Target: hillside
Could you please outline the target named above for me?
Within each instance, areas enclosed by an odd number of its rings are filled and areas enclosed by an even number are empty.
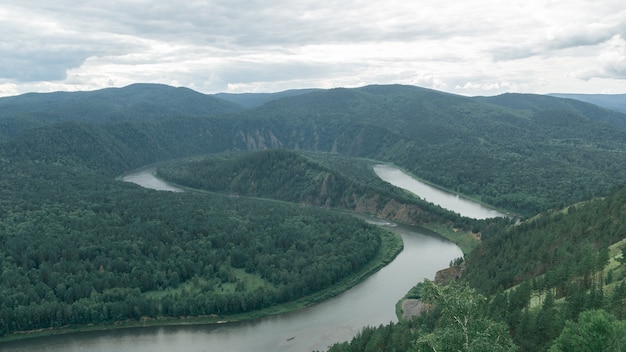
[[[217,98],[232,102],[246,108],[252,108],[260,106],[271,101],[286,97],[311,93],[319,89],[296,89],[273,93],[219,93],[212,95]]]
[[[271,121],[284,121],[279,130],[271,130],[282,147],[330,151],[345,155],[365,157],[393,162],[429,181],[464,194],[475,196],[488,203],[530,216],[541,210],[582,199],[610,188],[609,184],[623,184],[626,161],[625,151],[626,131],[596,122],[595,118],[576,111],[545,109],[535,111],[519,110],[477,102],[472,99],[415,87],[399,86],[372,86],[356,89],[334,89],[274,101],[246,113],[259,119],[267,118]]]
[[[626,265],[620,263],[624,240],[626,236],[626,189],[621,189],[604,198],[573,205],[559,211],[545,213],[507,230],[501,235],[484,242],[479,250],[469,256],[466,262],[467,274],[465,278],[482,292],[491,292],[490,315],[507,323],[515,341],[522,351],[538,351],[545,350],[558,339],[568,339],[562,331],[568,329],[567,321],[582,321],[588,315],[604,315],[607,321],[622,319],[626,316]],[[615,328],[618,336],[624,336],[626,325],[618,324]],[[619,248],[614,246],[618,243],[622,243]]]
[[[364,157],[393,163],[430,182],[525,216],[531,216],[541,211],[603,194],[626,180],[626,130],[603,123],[616,114],[588,105],[571,107],[571,101],[556,98],[519,95],[501,97],[488,103],[475,99],[409,86],[369,86],[361,88],[320,90],[270,101],[260,107],[230,113],[196,116],[181,116],[181,112],[153,107],[157,115],[146,114],[138,121],[133,109],[123,110],[124,120],[101,124],[100,132],[112,137],[112,146],[122,146],[126,149],[122,158],[135,160],[124,164],[132,168],[162,160],[231,150],[288,149],[329,152],[347,156]],[[69,138],[73,132],[66,125],[34,130],[31,124],[40,125],[42,120],[24,119],[16,115],[0,115],[0,130],[14,150],[28,149],[33,136],[55,132]],[[178,93],[180,89],[137,85],[110,92],[127,92],[130,100],[134,101],[154,90]],[[105,92],[66,93],[80,101],[84,95],[94,97],[110,93]],[[47,113],[74,119],[78,116],[64,113],[51,104]],[[57,145],[47,146],[48,139],[36,143],[39,149],[58,149]],[[204,110],[190,106],[180,111],[199,114]],[[170,109],[179,109],[180,105],[173,104]],[[99,146],[105,153],[109,146]],[[504,98],[507,103],[494,104]],[[56,137],[57,143],[67,143]],[[204,95],[192,93],[196,98]],[[88,125],[94,116],[89,115]]]
[[[235,314],[271,314],[287,302],[292,309],[311,304],[345,290],[392,259],[403,246],[399,238],[351,216],[321,209],[250,199],[234,199],[219,195],[152,191],[114,179],[111,171],[136,162],[142,158],[99,126],[70,123],[39,128],[18,142],[0,145],[0,263],[2,267],[0,286],[0,337],[26,331],[125,323],[149,320],[168,320],[202,316],[208,321],[224,320]]]
[[[494,292],[499,288],[509,288],[520,283],[543,275],[547,288],[563,284],[575,277],[582,277],[588,272],[597,270],[605,265],[608,258],[607,250],[610,245],[626,238],[626,191],[621,190],[607,197],[570,206],[565,209],[541,214],[507,230],[501,234],[483,242],[480,249],[467,258],[468,267],[467,274],[468,280],[485,292]]]
[[[605,104],[598,104],[599,100],[589,99],[577,99],[578,95],[550,95],[518,94],[510,93],[492,97],[476,97],[475,100],[482,102],[530,112],[547,111],[566,111],[583,116],[590,120],[602,122],[621,128],[626,128],[626,112],[621,110],[612,111],[610,107]],[[618,102],[620,98],[616,98],[612,101]]]
[[[119,121],[138,120],[146,121],[185,116],[203,116],[229,113],[243,110],[239,105],[207,95],[199,93],[187,88],[176,88],[164,85],[150,84],[134,84],[123,88],[109,88],[96,91],[80,92],[31,93],[17,96],[0,98],[0,137],[10,137],[22,130],[33,127],[64,121],[80,121],[94,123],[107,123]]]
[[[626,113],[626,94],[574,94],[552,93],[551,96],[562,98],[573,99],[593,104],[609,109],[617,111],[622,113]]]
[[[287,150],[279,149],[244,153],[232,153],[216,154],[171,162],[159,166],[157,170],[158,176],[170,182],[190,188],[236,196],[256,197],[279,200],[297,204],[317,206],[327,208],[337,208],[409,224],[425,224],[432,223],[446,225],[451,224],[469,230],[475,221],[464,219],[457,215],[414,197],[376,178],[372,170],[371,162],[367,163],[367,172],[372,176],[358,179],[343,173],[331,166],[323,166],[320,160],[327,160],[331,157],[321,154],[305,154]],[[343,162],[347,169],[357,169],[356,163],[344,158]]]
[[[432,307],[412,321],[366,328],[349,343],[336,344],[328,350],[333,352],[368,350],[378,345],[381,351],[432,351],[432,345],[443,351],[458,351],[463,342],[481,351],[564,351],[597,350],[622,351],[626,345],[623,338],[626,331],[626,262],[623,256],[626,251],[626,189],[621,189],[604,198],[576,204],[560,210],[541,214],[518,225],[505,229],[502,234],[486,240],[466,258],[463,275],[460,281],[437,287],[428,281],[417,285],[410,293]],[[595,348],[584,349],[595,343]]]
[[[601,310],[626,316],[624,272],[614,243],[625,238],[626,130],[615,124],[623,115],[583,103],[561,98],[514,94],[488,98],[469,98],[417,87],[395,85],[309,91],[266,97],[245,97],[252,109],[183,88],[149,85],[137,85],[91,92],[35,94],[0,99],[0,265],[0,334],[64,326],[208,315],[247,313],[300,299],[327,297],[392,257],[398,247],[390,236],[351,217],[322,208],[350,209],[406,222],[451,224],[482,232],[482,244],[465,260],[467,286],[451,287],[450,292],[491,304],[472,306],[499,335],[504,330],[523,351],[547,350],[569,319],[575,321],[583,312]],[[367,170],[368,161],[392,163],[430,182],[522,215],[521,223],[512,227],[506,220],[469,221],[418,200],[376,180]],[[177,194],[146,190],[114,179],[126,171],[159,162],[159,175],[210,192]],[[433,311],[408,329],[434,339],[445,310]],[[406,325],[392,325],[390,330],[406,331]]]

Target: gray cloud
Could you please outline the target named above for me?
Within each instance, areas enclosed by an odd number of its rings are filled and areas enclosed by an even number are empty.
[[[489,90],[495,93],[523,87],[533,89],[532,82],[559,82],[560,77],[594,78],[624,78],[622,63],[613,57],[600,60],[593,69],[588,67],[593,53],[626,30],[626,14],[620,1],[606,0],[599,4],[573,0],[564,7],[558,1],[540,2],[477,0],[462,2],[447,0],[424,0],[417,3],[406,0],[344,0],[276,0],[136,1],[132,0],[87,2],[36,0],[27,1],[5,0],[0,6],[0,93],[41,86],[47,89],[72,89],[99,88],[114,82],[119,85],[142,81],[187,85],[209,91],[229,89],[280,89],[368,83],[399,83],[422,84],[436,89],[443,88],[462,93]]]
[[[620,35],[616,35],[608,41],[598,50],[599,52],[590,65],[583,70],[578,71],[574,74],[576,77],[587,81],[596,78],[605,78],[626,79],[626,40]]]

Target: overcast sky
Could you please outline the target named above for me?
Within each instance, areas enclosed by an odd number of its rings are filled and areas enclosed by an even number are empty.
[[[143,82],[183,86],[205,93],[228,92],[272,92],[296,88],[356,87],[371,84],[410,84],[465,95],[494,95],[506,92],[542,93],[626,93],[626,6],[623,0],[519,0],[232,0],[189,1],[185,0],[123,1],[101,0],[1,0],[0,12],[0,96],[33,92],[91,90]]]

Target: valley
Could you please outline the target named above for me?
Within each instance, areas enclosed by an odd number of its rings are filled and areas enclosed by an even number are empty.
[[[371,86],[349,89],[307,90],[267,96],[242,96],[226,100],[180,88],[143,84],[92,92],[37,94],[0,99],[0,228],[2,280],[0,286],[0,334],[6,338],[20,337],[23,331],[43,330],[51,333],[88,326],[141,325],[148,321],[210,316],[215,322],[239,314],[250,315],[303,299],[309,304],[337,295],[326,290],[376,264],[389,233],[342,212],[347,211],[437,230],[456,241],[455,234],[475,234],[482,242],[464,248],[463,279],[467,286],[451,286],[445,294],[478,296],[490,305],[474,307],[496,331],[507,331],[507,340],[523,351],[548,350],[569,321],[593,311],[611,311],[620,322],[624,275],[619,249],[608,247],[625,239],[624,189],[626,177],[626,115],[589,104],[555,97],[516,94],[470,98],[409,86]],[[505,218],[462,216],[380,180],[371,168],[379,163],[395,165],[422,180],[519,216],[521,223]],[[372,339],[384,330],[399,343],[405,338],[423,342],[424,351],[446,326],[446,315],[437,310],[415,322],[399,322],[358,333],[355,342]],[[130,170],[155,163],[158,177],[203,193],[151,191],[114,178]],[[454,257],[443,257],[443,265],[431,258],[426,261],[445,267]],[[330,350],[350,350],[350,344],[339,344]],[[297,333],[284,337],[285,343],[298,340]],[[426,284],[425,298],[437,290]]]

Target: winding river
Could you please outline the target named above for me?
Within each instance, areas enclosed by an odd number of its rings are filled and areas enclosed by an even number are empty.
[[[504,217],[508,216],[504,214],[475,202],[451,193],[446,192],[440,189],[419,181],[397,168],[387,165],[374,165],[374,171],[379,178],[395,186],[409,191],[417,195],[424,200],[440,206],[444,208],[455,212],[463,216],[478,219],[482,219],[498,217]]]
[[[15,351],[72,352],[84,351],[97,352],[118,352],[223,351],[303,351],[324,350],[333,343],[350,340],[365,326],[375,326],[397,320],[395,313],[395,304],[412,286],[426,278],[433,278],[437,271],[448,266],[451,260],[462,255],[460,249],[451,242],[431,234],[421,228],[373,221],[377,225],[398,233],[404,241],[404,249],[394,261],[358,285],[338,296],[308,308],[277,316],[263,318],[251,321],[220,324],[191,325],[135,328],[69,334],[24,340],[0,345],[1,350]],[[126,176],[122,179],[147,187],[164,190],[177,191],[153,176],[154,169],[144,169]]]

